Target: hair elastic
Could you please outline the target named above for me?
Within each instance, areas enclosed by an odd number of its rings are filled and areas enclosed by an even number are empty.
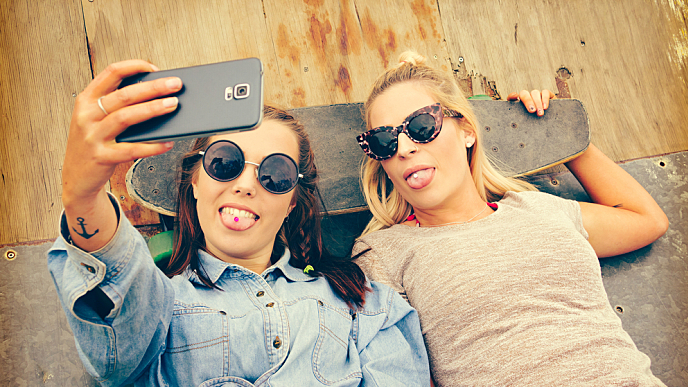
[[[303,270],[304,274],[306,274],[312,276],[316,273],[310,274],[310,273],[315,271],[315,270],[312,265],[307,265]]]

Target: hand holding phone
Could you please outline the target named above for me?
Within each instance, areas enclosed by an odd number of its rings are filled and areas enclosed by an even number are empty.
[[[256,57],[238,60],[169,70],[138,74],[124,79],[118,88],[123,88],[141,82],[175,76],[180,78],[183,84],[182,90],[172,95],[178,97],[178,107],[172,112],[131,126],[116,137],[117,142],[159,142],[185,138],[202,137],[225,132],[249,130],[259,126],[262,120],[263,103],[262,64]]]

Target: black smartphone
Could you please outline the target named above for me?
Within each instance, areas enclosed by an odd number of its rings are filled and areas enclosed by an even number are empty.
[[[179,100],[177,109],[170,113],[131,126],[116,137],[116,142],[160,142],[187,138],[204,137],[224,132],[250,130],[260,125],[263,115],[263,69],[261,61],[256,58],[244,59],[134,75],[123,80],[121,88],[137,83],[172,76],[178,76],[184,85],[179,92],[168,96],[177,96]]]

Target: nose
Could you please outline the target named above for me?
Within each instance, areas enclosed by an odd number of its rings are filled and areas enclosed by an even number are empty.
[[[397,143],[398,148],[397,152],[398,156],[403,158],[407,158],[414,154],[418,152],[418,147],[416,143],[415,143],[404,133],[400,133],[398,137],[398,145]]]
[[[257,166],[253,167],[254,163],[246,162],[246,164],[253,164],[251,165],[245,165],[245,166],[240,176],[233,180],[232,181],[232,189],[235,194],[243,195],[251,197],[255,196],[257,189],[256,184],[258,184],[257,175]]]

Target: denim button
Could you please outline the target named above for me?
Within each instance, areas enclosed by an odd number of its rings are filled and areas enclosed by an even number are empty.
[[[264,296],[264,291],[258,291],[256,295],[257,297],[261,297]]]
[[[276,336],[275,340],[273,342],[273,346],[278,349],[279,348],[281,347],[282,343],[279,337],[280,336]]]
[[[219,313],[222,315],[226,315],[226,312],[221,310]]]
[[[271,302],[267,304],[266,303],[266,307],[272,307],[275,305],[273,304],[275,303]]]
[[[323,302],[319,300],[318,299],[318,304],[319,306],[323,306]]]
[[[95,268],[91,266],[84,263],[81,263],[81,265],[85,267],[90,273],[94,273],[96,272]]]

